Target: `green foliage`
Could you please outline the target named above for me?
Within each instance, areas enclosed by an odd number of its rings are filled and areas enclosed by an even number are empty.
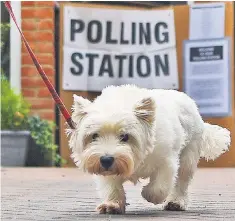
[[[55,126],[53,122],[50,122],[46,120],[41,119],[39,116],[30,116],[28,119],[28,128],[31,132],[31,135],[37,145],[41,146],[42,148],[56,150],[57,148],[57,146],[53,144],[53,130],[54,126]]]
[[[1,41],[0,45],[1,53],[1,70],[5,70],[4,71],[7,76],[9,76],[9,72],[10,48],[9,40],[10,34],[10,24],[8,23],[0,23],[1,35]]]
[[[5,41],[6,43],[8,36],[9,38],[9,33],[10,25],[9,23],[0,23],[1,37],[1,48],[5,45]]]
[[[59,166],[65,162],[57,152],[58,146],[54,144],[53,131],[55,127],[55,123],[42,119],[38,116],[29,116],[30,109],[30,105],[26,102],[21,94],[16,94],[14,90],[10,86],[10,84],[6,77],[1,73],[1,130],[26,130],[30,131],[32,138],[37,145],[44,153],[48,153],[48,157],[50,157],[56,166]]]
[[[31,136],[37,145],[45,152],[49,153],[48,157],[52,157],[53,163],[57,166],[59,166],[64,163],[64,161],[58,153],[56,153],[58,146],[54,144],[54,142],[53,131],[55,127],[55,123],[45,120],[42,119],[38,116],[30,116],[28,119],[28,127],[31,133]]]
[[[17,94],[10,86],[9,82],[3,74],[1,72],[1,129],[4,130],[22,130],[27,129],[27,120],[30,109],[30,105],[26,102],[21,94]]]

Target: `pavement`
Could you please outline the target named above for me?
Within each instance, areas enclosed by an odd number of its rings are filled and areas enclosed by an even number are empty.
[[[190,194],[190,201],[188,210],[179,212],[167,211],[162,211],[160,206],[156,206],[147,202],[140,195],[141,185],[134,186],[129,183],[125,184],[125,188],[127,193],[127,201],[129,204],[125,215],[100,215],[94,210],[100,201],[96,193],[94,184],[91,176],[85,175],[74,168],[1,168],[1,220],[20,220],[24,221],[33,220],[56,220],[71,221],[80,220],[84,221],[91,220],[98,220],[103,221],[118,220],[127,221],[125,220],[142,221],[146,220],[169,221],[190,220],[231,221],[235,221],[235,168],[220,169],[208,168],[204,168],[198,169],[189,190]]]

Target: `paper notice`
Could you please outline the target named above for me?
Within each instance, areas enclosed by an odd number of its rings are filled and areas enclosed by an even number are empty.
[[[225,116],[229,115],[231,110],[230,106],[231,102],[230,97],[231,93],[230,88],[230,80],[229,43],[229,38],[221,39],[206,41],[185,41],[184,62],[184,77],[185,75],[184,84],[185,93],[195,100],[199,108],[200,113],[205,116]]]
[[[189,39],[191,40],[212,39],[218,38],[222,38],[224,37],[225,21],[225,3],[207,3],[203,4],[194,4],[190,6],[190,23],[189,30],[190,28]]]

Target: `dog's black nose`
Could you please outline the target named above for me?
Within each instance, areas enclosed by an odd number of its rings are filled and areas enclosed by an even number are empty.
[[[103,156],[101,157],[100,158],[100,162],[103,168],[107,169],[111,167],[114,161],[114,157],[110,156]]]

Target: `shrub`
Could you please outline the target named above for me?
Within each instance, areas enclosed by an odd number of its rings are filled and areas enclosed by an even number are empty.
[[[28,102],[26,102],[21,94],[17,94],[10,86],[9,82],[3,74],[1,72],[1,129],[4,130],[22,130],[27,129],[28,123],[28,115],[30,110],[30,106]]]
[[[57,152],[58,146],[54,144],[54,140],[53,131],[56,125],[53,122],[41,119],[39,116],[30,116],[28,119],[28,129],[29,129],[31,133],[31,137],[32,137],[37,146],[38,149],[39,147],[44,154],[45,160],[52,160],[55,166],[59,166],[65,162]]]
[[[50,122],[46,120],[41,119],[39,116],[32,116],[28,118],[28,128],[31,132],[31,135],[37,145],[41,146],[42,148],[55,150],[57,146],[53,144],[53,129],[55,125],[53,122]]]
[[[0,23],[1,35],[1,41],[0,45],[1,53],[1,69],[7,74],[7,78],[9,76],[8,73],[9,73],[9,69],[10,51],[9,37],[10,31],[10,24],[8,23]]]
[[[38,116],[29,116],[30,106],[28,102],[24,100],[23,96],[21,94],[17,94],[11,87],[9,82],[5,76],[1,72],[1,130],[26,130],[30,131],[31,136],[36,145],[47,159],[45,160],[52,160],[54,165],[59,166],[64,162],[60,156],[57,152],[58,146],[54,144],[53,130],[56,125],[52,122],[42,119]]]
[[[1,35],[1,42],[0,47],[2,48],[5,44],[5,43],[9,37],[10,24],[8,23],[0,23]]]

